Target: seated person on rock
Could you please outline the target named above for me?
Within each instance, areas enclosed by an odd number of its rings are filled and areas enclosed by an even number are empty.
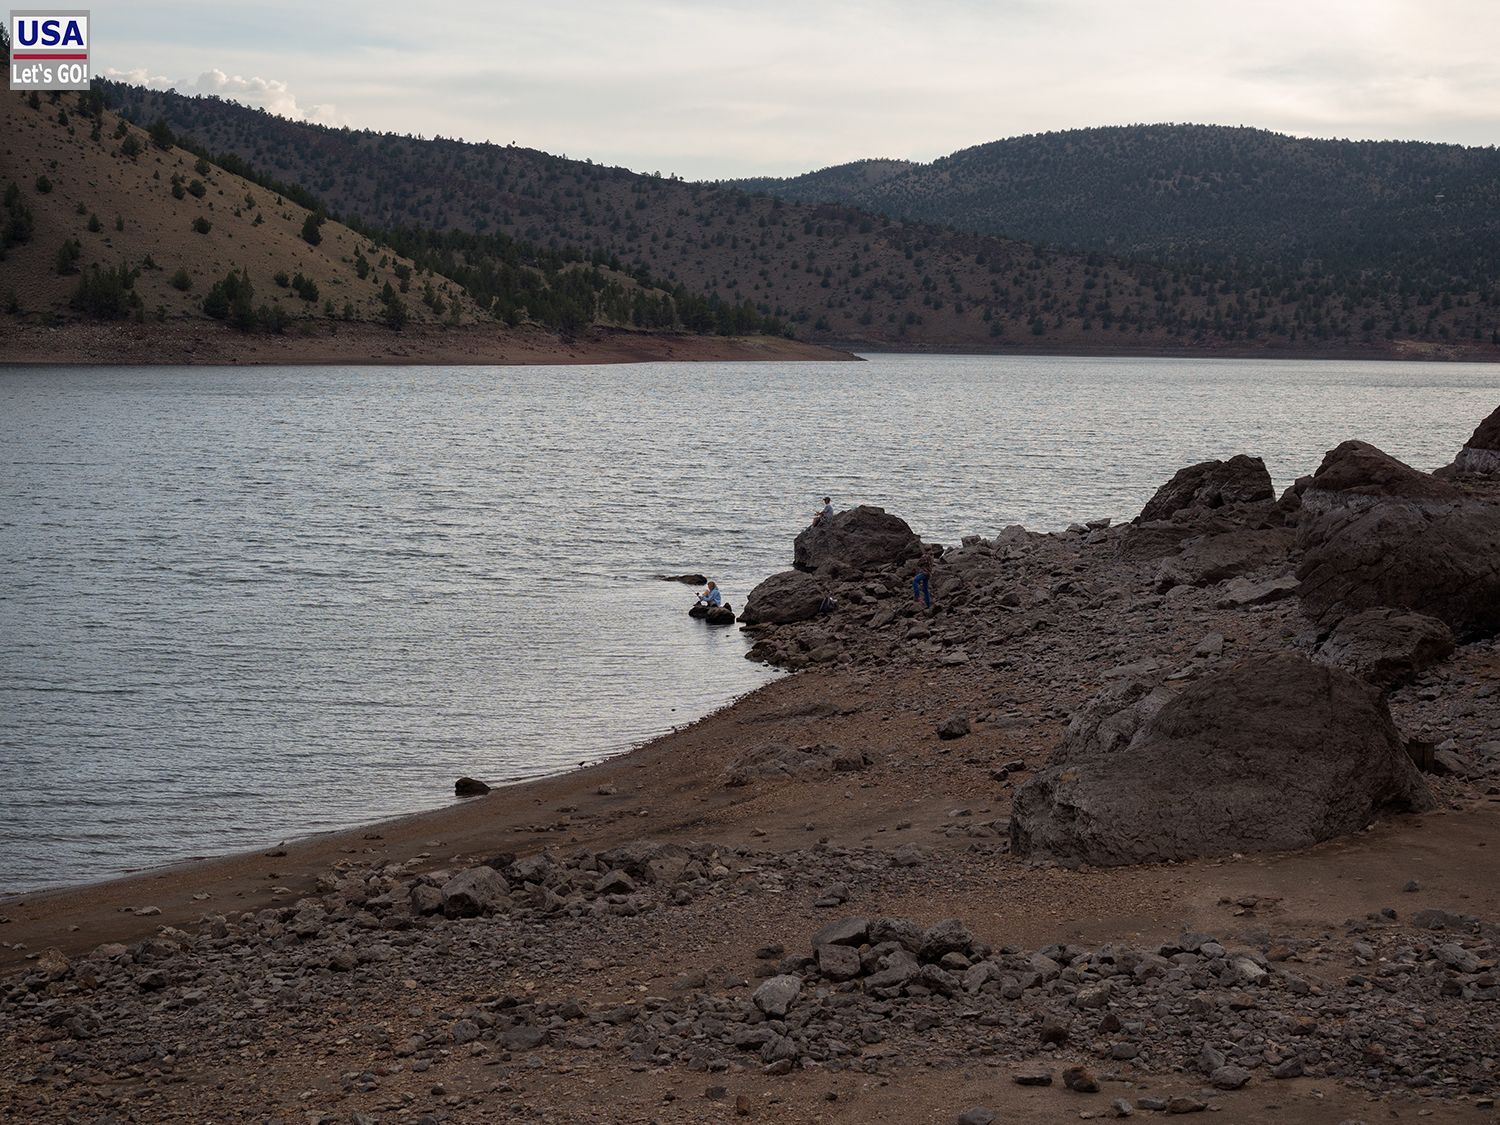
[[[706,589],[698,595],[697,604],[706,607],[716,607],[722,605],[722,593],[713,581],[709,581]]]
[[[825,496],[823,506],[818,512],[814,514],[812,521],[812,526],[817,526],[831,518],[834,513],[831,503],[831,498]]]

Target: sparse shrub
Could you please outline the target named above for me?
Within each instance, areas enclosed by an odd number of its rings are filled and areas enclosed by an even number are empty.
[[[206,235],[212,229],[212,223],[200,215],[193,220],[192,228],[195,232]]]
[[[35,191],[39,194],[47,194],[51,192],[53,188],[53,184],[47,176],[44,174],[38,176],[35,182]]]
[[[250,331],[256,326],[256,315],[253,304],[254,289],[246,271],[231,271],[221,280],[214,284],[202,302],[203,311],[213,319],[228,320],[243,331]]]
[[[34,217],[30,209],[23,200],[19,186],[12,182],[7,185],[3,200],[3,216],[0,216],[0,253],[11,246],[29,241],[35,229]]]
[[[81,244],[75,240],[65,240],[58,252],[56,260],[56,269],[58,274],[64,276],[79,273],[78,263],[81,256]]]
[[[111,268],[102,268],[94,263],[82,277],[72,299],[73,306],[87,315],[102,319],[118,319],[141,307],[142,303],[132,289],[138,273],[122,264]]]
[[[206,193],[206,187],[199,179],[193,179],[186,187],[187,192],[195,197],[200,199],[204,197]]]
[[[102,225],[96,213],[91,213],[87,225],[87,230],[91,233],[98,233],[102,231]]]
[[[383,287],[381,298],[383,304],[382,319],[385,324],[394,331],[401,331],[409,321],[409,313],[404,303],[392,288],[388,281]]]
[[[193,284],[193,279],[187,270],[183,267],[179,267],[170,280],[170,284],[179,291],[185,292],[191,289]]]
[[[195,172],[200,176],[204,176],[208,175],[211,169],[211,165],[204,157],[199,156],[194,165]]]
[[[285,289],[290,285],[290,279],[284,270],[277,272],[273,278],[274,283],[279,287]],[[300,281],[301,274],[297,275]]]
[[[324,216],[318,211],[308,213],[305,219],[301,231],[301,236],[309,245],[316,246],[323,240],[319,227],[326,221]]]
[[[153,143],[159,148],[164,150],[169,149],[175,145],[176,141],[175,135],[163,118],[158,118],[149,128],[148,133]]]
[[[264,330],[276,334],[283,334],[291,319],[290,315],[275,302],[269,305],[264,304],[257,310],[256,319],[258,326]]]
[[[124,232],[125,226],[123,216],[117,215],[115,222],[115,230],[118,232]]]
[[[124,156],[133,160],[145,149],[138,137],[133,133],[127,133],[121,144],[121,151]]]

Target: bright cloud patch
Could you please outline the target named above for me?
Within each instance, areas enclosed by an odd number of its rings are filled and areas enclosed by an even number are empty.
[[[186,94],[209,94],[227,98],[250,106],[263,108],[268,112],[294,120],[330,124],[343,124],[342,117],[332,103],[301,106],[286,82],[257,76],[246,77],[228,74],[217,68],[203,72],[194,80],[173,79],[163,75],[151,75],[145,67],[126,71],[110,68],[105,71],[108,78],[156,89],[173,89]]]

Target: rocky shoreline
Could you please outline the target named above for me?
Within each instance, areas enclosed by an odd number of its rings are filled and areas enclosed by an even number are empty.
[[[255,877],[79,890],[0,907],[0,938],[20,963],[0,984],[0,1113],[19,1121],[149,1121],[1051,1121],[1219,1111],[1232,1121],[1490,1120],[1500,1072],[1500,865],[1489,846],[1500,823],[1500,556],[1500,484],[1486,475],[1499,410],[1444,473],[1424,474],[1351,442],[1279,498],[1251,456],[1184,469],[1132,524],[976,536],[937,555],[930,612],[912,601],[908,582],[922,544],[890,513],[855,508],[798,540],[794,569],[766,580],[745,605],[756,657],[799,671],[687,730],[591,771],[485,795],[456,812],[259,857]]]

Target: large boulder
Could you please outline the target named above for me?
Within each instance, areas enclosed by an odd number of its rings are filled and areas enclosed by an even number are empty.
[[[1455,649],[1455,638],[1448,626],[1435,618],[1391,608],[1381,607],[1360,612],[1342,620],[1318,650],[1315,659],[1322,663],[1341,668],[1380,687],[1391,687],[1411,680],[1421,672],[1448,658]]]
[[[1439,471],[1438,476],[1500,476],[1500,407],[1482,421],[1460,451],[1452,464]]]
[[[1011,817],[1013,848],[1021,855],[1111,865],[1178,860],[1231,853],[1299,848],[1364,828],[1379,812],[1425,810],[1432,798],[1404,748],[1379,690],[1357,678],[1292,653],[1254,658],[1200,680],[1174,696],[1139,685],[1123,685],[1075,717],[1053,761],[1017,791]]]
[[[1135,519],[1135,524],[1170,519],[1179,514],[1215,509],[1234,504],[1273,501],[1275,496],[1270,476],[1261,458],[1238,454],[1226,461],[1213,460],[1184,467],[1160,488]]]
[[[825,594],[822,584],[811,575],[799,570],[789,570],[774,574],[758,584],[750,593],[739,621],[748,625],[773,624],[787,624],[811,619],[817,615]]]
[[[1456,487],[1418,471],[1362,442],[1347,442],[1330,452],[1302,496],[1305,513],[1298,530],[1298,545],[1303,553],[1297,572],[1302,607],[1317,624],[1330,630],[1345,617],[1375,607],[1395,607],[1434,617],[1446,623],[1462,641],[1500,633],[1500,505],[1468,497]]]
[[[862,505],[838,513],[805,529],[795,540],[793,565],[797,570],[814,571],[831,563],[858,570],[866,570],[900,562],[921,553],[921,542],[905,521],[877,506]]]

